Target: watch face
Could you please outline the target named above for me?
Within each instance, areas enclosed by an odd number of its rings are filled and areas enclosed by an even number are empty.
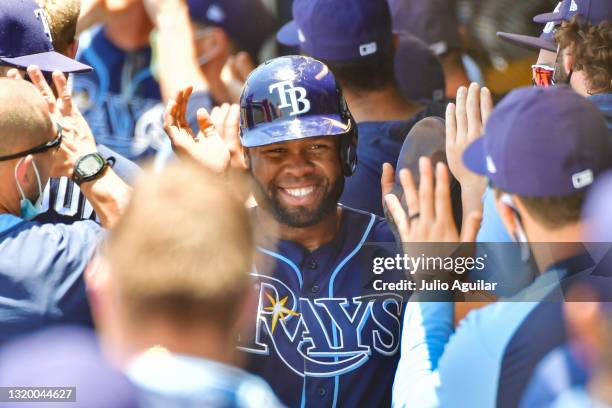
[[[88,177],[92,176],[96,174],[101,170],[103,166],[103,162],[99,158],[99,157],[95,155],[91,155],[83,158],[78,165],[77,170],[81,177]]]

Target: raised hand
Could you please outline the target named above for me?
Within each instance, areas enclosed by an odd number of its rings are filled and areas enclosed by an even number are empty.
[[[55,154],[51,173],[51,177],[72,177],[74,165],[79,158],[86,154],[98,151],[92,131],[81,113],[72,101],[72,97],[64,74],[60,72],[54,72],[52,76],[58,96],[57,98],[37,66],[28,66],[27,72],[30,79],[46,101],[52,116],[62,128],[62,143],[59,150]]]
[[[246,169],[247,167],[245,163],[239,134],[240,114],[240,107],[236,104],[224,104],[213,109],[210,114],[213,123],[229,150],[230,154],[230,164],[232,168],[239,169]]]
[[[243,51],[229,57],[221,73],[221,79],[225,85],[231,101],[234,103],[238,103],[240,98],[241,92],[247,77],[254,70],[256,66],[247,52]]]
[[[463,165],[463,153],[469,145],[483,134],[484,127],[493,108],[492,95],[486,87],[481,88],[477,83],[472,83],[468,89],[460,87],[457,93],[456,104],[449,103],[446,112],[446,151],[450,171],[460,183],[462,188],[462,200],[465,211],[481,210],[481,204],[482,196],[486,187],[486,178],[471,172]]]
[[[230,150],[217,130],[209,113],[204,109],[198,109],[197,114],[199,132],[195,135],[190,127],[185,115],[190,96],[194,88],[188,87],[177,92],[175,99],[169,100],[164,117],[164,129],[171,141],[173,150],[177,156],[194,160],[212,172],[220,174],[225,173],[230,163]]]
[[[385,203],[399,234],[401,241],[405,243],[450,242],[474,242],[480,225],[481,217],[480,213],[474,212],[464,219],[463,230],[460,235],[453,218],[450,194],[450,180],[446,165],[442,163],[437,163],[434,188],[434,175],[430,158],[423,157],[419,160],[420,182],[418,191],[411,173],[407,168],[400,171],[400,181],[403,188],[406,202],[410,212],[408,215],[397,197],[393,194],[386,194]]]

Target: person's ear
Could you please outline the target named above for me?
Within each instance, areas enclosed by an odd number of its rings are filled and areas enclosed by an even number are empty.
[[[246,165],[247,169],[250,169],[251,167],[250,154],[249,156],[248,149],[242,146],[242,153],[245,165]]]
[[[25,186],[29,185],[32,181],[33,174],[28,170],[32,167],[33,155],[27,155],[21,162],[16,169],[16,176],[17,180],[25,191]]]
[[[76,38],[73,42],[68,45],[67,51],[68,57],[74,59],[76,56],[78,49],[78,41]]]
[[[564,49],[559,52],[563,52],[563,69],[568,76],[570,72],[574,69],[574,65],[575,61],[574,53],[572,52],[573,46]]]
[[[506,230],[510,236],[515,237],[517,228],[516,216],[513,209],[512,204],[508,201],[509,195],[497,192],[495,192],[495,206],[497,211]]]
[[[392,46],[393,54],[395,54],[399,48],[400,40],[399,36],[397,34],[393,34],[392,39]]]

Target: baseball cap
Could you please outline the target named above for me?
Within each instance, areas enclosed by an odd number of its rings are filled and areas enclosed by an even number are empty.
[[[446,96],[445,93],[445,78],[443,68],[441,64],[435,55],[424,42],[412,35],[405,33],[399,36],[399,44],[395,54],[395,75],[401,94],[409,100],[444,100]]]
[[[558,23],[569,20],[576,15],[581,15],[589,24],[597,24],[603,21],[610,20],[612,16],[612,1],[608,0],[566,0],[560,10],[552,13],[541,14],[534,17],[533,21],[537,23],[546,23],[551,22]]]
[[[612,166],[612,153],[604,117],[593,104],[566,86],[544,88],[520,88],[510,93],[493,111],[486,126],[484,135],[467,148],[463,157],[465,165],[472,171],[488,177],[493,186],[509,193],[533,197],[566,196],[582,190],[591,185],[598,175]]]
[[[277,34],[277,40],[282,44],[289,46],[300,46],[305,53],[316,58],[333,61],[353,61],[391,49],[393,36],[391,18],[388,3],[384,0],[295,0],[293,4],[293,13],[294,19],[281,28]]]
[[[526,48],[538,50],[542,49],[554,52],[557,52],[557,45],[554,36],[554,29],[557,23],[547,21],[545,26],[540,36],[539,37],[503,32],[497,32],[497,36],[509,42]],[[572,0],[564,0],[559,2],[551,14],[559,12],[564,6],[567,3]]]
[[[38,65],[42,71],[48,72],[57,71],[67,73],[75,73],[92,71],[91,67],[56,52],[53,47],[50,29],[43,10],[32,0],[1,0],[0,5],[0,61],[5,64],[21,68],[26,68],[30,65]]]
[[[277,28],[277,22],[274,16],[261,0],[187,0],[190,16],[193,21],[222,28],[236,43],[247,51],[254,57],[258,55],[264,43],[274,32]]]
[[[459,33],[459,24],[455,9],[455,0],[388,0],[393,23],[393,29],[395,33],[410,33],[427,43],[436,56],[444,54],[450,50],[462,48],[461,37]]]

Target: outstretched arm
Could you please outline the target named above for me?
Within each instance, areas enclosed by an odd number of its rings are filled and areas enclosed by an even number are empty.
[[[73,177],[75,163],[84,155],[97,152],[95,141],[90,128],[78,109],[72,102],[71,96],[64,73],[53,72],[53,78],[59,97],[56,98],[43,76],[39,68],[35,66],[30,66],[27,71],[29,76],[34,84],[45,99],[55,120],[63,127],[61,148],[54,154],[51,176],[56,177]],[[131,188],[108,166],[99,178],[92,181],[82,183],[80,188],[87,199],[92,205],[102,224],[105,228],[113,228],[116,223],[122,215],[131,197]]]
[[[163,100],[168,102],[180,90],[190,86],[196,91],[207,91],[209,87],[206,79],[201,71],[197,60],[194,42],[194,35],[187,6],[183,0],[147,0],[145,4],[152,20],[158,29],[156,39],[157,45],[156,49],[159,73],[160,86]]]

